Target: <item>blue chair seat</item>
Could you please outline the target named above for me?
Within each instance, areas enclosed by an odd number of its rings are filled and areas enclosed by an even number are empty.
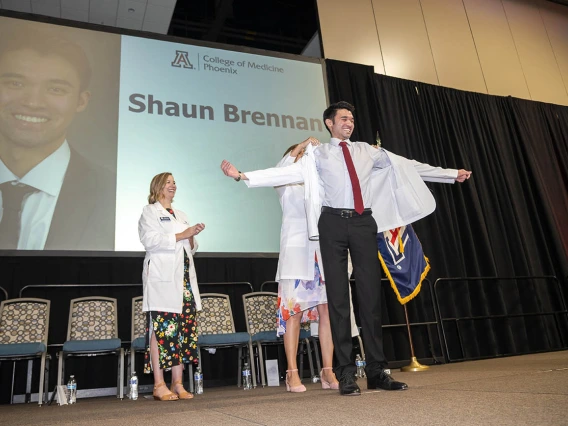
[[[265,331],[254,334],[251,338],[253,343],[260,342],[281,342],[284,340],[281,338],[276,336],[276,330],[270,331]]]
[[[200,346],[213,345],[246,344],[250,341],[250,335],[246,332],[234,332],[236,333],[216,334],[211,334],[199,335],[198,339],[198,343]]]
[[[145,337],[139,337],[132,341],[131,346],[132,350],[137,351],[146,349],[145,342]]]
[[[5,356],[25,356],[38,355],[46,351],[46,345],[40,341],[35,343],[24,343],[4,344],[0,344],[0,357]]]
[[[121,346],[121,340],[118,338],[114,338],[110,339],[90,340],[76,340],[66,341],[63,346],[63,352],[83,352],[106,351],[111,351],[119,349]]]

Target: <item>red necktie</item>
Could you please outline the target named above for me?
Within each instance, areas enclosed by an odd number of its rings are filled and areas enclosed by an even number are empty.
[[[358,214],[362,214],[364,210],[364,206],[361,191],[359,180],[353,163],[352,158],[345,141],[342,141],[338,144],[341,146],[346,164],[349,174],[352,186],[353,195],[354,199],[354,204],[355,210]]]

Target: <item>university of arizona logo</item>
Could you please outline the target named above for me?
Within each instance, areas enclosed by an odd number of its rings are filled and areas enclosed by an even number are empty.
[[[190,61],[189,59],[189,55],[187,51],[184,51],[176,50],[176,54],[175,59],[171,62],[171,66],[180,68],[193,69],[194,69],[194,67]]]

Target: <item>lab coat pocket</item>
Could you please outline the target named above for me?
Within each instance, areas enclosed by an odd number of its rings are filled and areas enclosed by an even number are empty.
[[[147,272],[148,272],[148,281],[152,282],[171,281],[173,274],[173,254],[155,254],[149,261]]]
[[[403,220],[413,218],[421,212],[420,202],[417,196],[410,186],[402,186],[394,190],[397,207],[399,215]]]

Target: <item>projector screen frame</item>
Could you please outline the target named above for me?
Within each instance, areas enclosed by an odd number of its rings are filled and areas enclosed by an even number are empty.
[[[128,36],[182,44],[264,56],[303,62],[318,64],[321,68],[325,100],[326,104],[329,104],[329,93],[325,62],[325,58],[316,58],[286,53],[269,51],[262,49],[237,46],[214,42],[189,39],[179,37],[113,27],[109,27],[92,23],[73,21],[66,19],[0,9],[0,17],[67,27],[123,36]],[[0,257],[70,257],[99,258],[120,257],[129,258],[144,257],[145,251],[73,250],[28,250],[0,249]],[[197,252],[195,258],[278,258],[279,253],[275,252]]]

